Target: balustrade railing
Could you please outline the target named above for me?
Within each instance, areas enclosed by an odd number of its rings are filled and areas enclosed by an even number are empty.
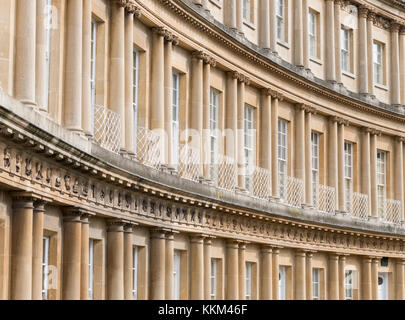
[[[335,188],[328,186],[323,185],[321,184],[317,184],[315,190],[314,199],[315,201],[314,206],[320,211],[328,213],[335,213],[336,207],[336,192]]]
[[[303,180],[296,178],[288,176],[286,178],[285,184],[284,199],[282,200],[288,204],[295,207],[301,207],[303,202],[304,186]]]
[[[148,166],[158,169],[161,164],[161,140],[159,135],[152,131],[146,128],[140,127],[139,126],[137,134],[137,138],[136,159],[141,163]]]
[[[96,105],[94,109],[94,141],[102,147],[115,153],[119,153],[121,145],[121,120],[120,115],[110,110],[104,106]]]
[[[369,200],[368,195],[355,192],[354,192],[349,195],[350,198],[348,212],[351,216],[363,219],[367,219],[369,215]]]
[[[401,201],[398,200],[386,199],[384,201],[384,216],[382,217],[384,221],[396,224],[400,224],[402,219],[401,208]]]

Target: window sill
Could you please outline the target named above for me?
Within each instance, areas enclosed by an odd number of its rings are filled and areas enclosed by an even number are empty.
[[[222,9],[222,5],[220,1],[218,0],[209,0],[211,3],[220,9]]]
[[[244,20],[243,23],[245,25],[251,29],[254,30],[256,30],[256,27],[253,23],[246,20]]]
[[[385,91],[388,91],[388,87],[386,85],[375,83],[374,86],[375,87]]]
[[[346,71],[342,71],[342,75],[344,75],[350,78],[355,79],[356,77],[353,73]]]
[[[277,40],[277,44],[281,46],[287,48],[285,49],[290,49],[290,45],[288,43],[281,40]]]
[[[323,64],[321,60],[319,58],[315,57],[310,57],[309,60],[319,65],[322,65]]]

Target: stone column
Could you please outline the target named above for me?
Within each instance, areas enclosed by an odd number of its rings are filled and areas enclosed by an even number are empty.
[[[344,132],[345,122],[344,120],[339,122],[338,127],[338,191],[339,209],[342,213],[346,211],[345,200],[345,182],[344,178],[345,178],[344,166],[345,162],[344,145]]]
[[[399,37],[399,51],[400,59],[399,57],[400,69],[400,86],[401,100],[401,104],[405,105],[405,26],[402,26],[400,30]]]
[[[395,165],[394,172],[394,181],[395,185],[394,192],[394,199],[401,201],[401,220],[405,220],[405,213],[404,206],[405,208],[404,201],[405,201],[404,196],[405,196],[404,191],[404,160],[403,158],[404,154],[404,150],[403,145],[405,141],[405,137],[396,137],[395,140],[394,157],[395,155],[394,167]]]
[[[272,290],[273,300],[278,300],[279,298],[279,251],[280,253],[279,248],[273,248],[272,253],[273,251],[272,258]]]
[[[328,36],[326,38],[326,52],[325,56],[326,60],[326,80],[336,81],[335,74],[335,35],[334,12],[334,0],[326,0],[326,27],[325,31]]]
[[[395,277],[395,293],[396,291],[395,298],[397,300],[403,300],[405,299],[404,288],[404,270],[405,260],[403,259],[398,259],[396,260]]]
[[[237,14],[236,1],[232,0],[225,0],[224,3],[224,24],[232,30],[236,30],[237,28]]]
[[[237,31],[241,34],[243,34],[243,1],[236,1],[236,25]]]
[[[374,300],[378,300],[378,267],[380,263],[380,259],[378,258],[372,258],[371,273],[371,299]]]
[[[162,130],[164,127],[164,62],[164,37],[166,34],[166,30],[162,27],[155,27],[151,29],[153,30],[152,40],[151,77],[151,90],[154,94],[151,95],[150,108],[150,130]]]
[[[16,11],[15,50],[14,55],[15,59],[14,82],[14,96],[24,104],[34,106],[36,105],[35,98],[35,82],[36,78],[35,74],[36,60],[35,54],[36,50],[36,1],[16,0]],[[77,2],[81,2],[76,0],[77,1],[72,1],[72,5]],[[68,11],[70,8],[68,5]]]
[[[311,124],[312,120],[312,112],[310,111],[305,113],[305,145],[304,149],[305,155],[305,179],[306,177],[305,183],[306,199],[305,203],[310,206],[314,206],[313,197],[313,191],[312,168],[312,140],[311,136],[312,132]]]
[[[329,145],[328,160],[329,164],[328,168],[329,170],[328,174],[329,180],[329,186],[334,188],[336,196],[335,199],[335,204],[336,210],[338,207],[338,149],[337,140],[338,136],[337,123],[338,119],[336,117],[332,117],[329,122]]]
[[[173,76],[172,62],[173,44],[172,37],[167,35],[164,45],[164,124],[165,122],[164,128],[166,133],[165,154],[164,164],[166,164],[169,168],[173,168],[176,166],[173,162],[173,132],[172,128],[173,112],[173,103],[172,98],[173,86],[172,82]]]
[[[225,153],[227,157],[234,159],[236,170],[237,168],[237,152],[238,148],[237,133],[237,105],[238,107],[237,98],[237,80],[240,75],[236,72],[228,72],[227,80],[226,93],[226,100],[225,123],[226,134],[225,143],[226,148]],[[236,184],[237,182],[237,174],[235,177]]]
[[[336,57],[335,61],[336,79],[337,83],[342,83],[341,70],[341,41],[340,37],[341,21],[341,15],[340,11],[341,11],[342,0],[335,0],[334,3],[334,18],[335,40],[335,57]]]
[[[241,75],[239,79],[238,86],[238,100],[237,123],[237,139],[238,143],[237,148],[237,165],[238,169],[237,173],[238,175],[238,188],[241,190],[246,190],[245,181],[245,176],[248,171],[245,165],[244,136],[244,123],[245,117],[244,119],[245,103],[245,85],[244,76]]]
[[[329,273],[328,300],[338,300],[339,298],[339,285],[338,264],[339,256],[335,254],[331,254],[329,257]]]
[[[260,11],[259,24],[260,22],[259,29],[259,46],[265,49],[270,49],[270,0],[260,0],[259,5]]]
[[[277,199],[280,197],[279,188],[279,181],[278,158],[278,109],[279,101],[282,96],[274,91],[271,112],[271,123],[272,139],[271,146],[272,150],[271,154],[272,164],[272,192],[273,198]]]
[[[126,224],[124,227],[124,300],[133,300],[133,265],[134,261],[133,254],[133,226],[130,224]]]
[[[119,220],[115,221],[110,221],[107,231],[107,292],[107,300],[124,300],[124,222]]]
[[[295,167],[295,177],[302,180],[304,186],[306,186],[305,181],[306,178],[305,173],[306,170],[305,155],[305,105],[304,104],[298,104],[296,110],[296,114],[295,119],[296,123],[295,138],[296,144]],[[302,203],[305,203],[305,189],[302,195]],[[310,149],[311,145],[308,146]]]
[[[303,55],[303,14],[302,1],[294,1],[293,3],[294,17],[294,62],[296,66],[302,67],[304,66]]]
[[[245,300],[246,294],[246,280],[245,282],[246,276],[246,244],[244,243],[240,243],[239,246],[238,262],[239,264],[238,268],[239,274],[238,280],[239,282],[239,300]]]
[[[89,214],[84,213],[81,217],[81,259],[80,292],[80,300],[89,300],[89,258],[90,260],[89,253]]]
[[[345,267],[346,257],[342,255],[343,256],[339,256],[339,300],[345,300],[345,285],[344,287],[345,279]]]
[[[364,257],[362,262],[361,279],[361,299],[364,300],[371,300],[371,258],[369,257]]]
[[[204,298],[205,300],[209,300],[212,298],[210,297],[211,291],[211,250],[212,240],[209,238],[205,238],[204,243]]]
[[[367,36],[366,34],[367,42],[367,55],[365,63],[367,64],[368,80],[368,92],[372,97],[374,94],[374,80],[373,51],[373,25],[376,20],[376,15],[373,11],[369,11],[367,17]],[[364,67],[363,65],[362,68]]]
[[[125,2],[118,0],[114,0],[111,6],[111,29],[110,62],[110,72],[109,95],[109,105],[110,109],[118,114],[121,119],[121,130],[120,134],[121,138],[120,145],[122,152],[126,151],[125,148],[126,143],[125,142],[125,8]]]
[[[309,13],[308,6],[308,1],[306,0],[302,0],[302,11],[303,31],[303,62],[305,69],[309,69],[309,45],[308,41],[309,37],[308,22],[308,11]]]
[[[92,22],[92,0],[83,0],[83,24],[82,28],[83,32],[82,41],[82,123],[83,133],[88,136],[92,136],[92,113],[91,80],[91,44]]]
[[[277,53],[277,28],[276,9],[276,0],[270,0],[270,48],[273,53]]]
[[[226,279],[225,283],[226,287],[225,294],[226,300],[237,300],[239,291],[238,288],[238,242],[234,240],[228,240],[226,247],[226,260],[225,262],[226,266],[225,275]]]
[[[173,299],[173,291],[174,263],[174,233],[172,232],[167,232],[166,234],[165,249],[165,280],[164,278],[165,284],[165,300],[169,300]]]
[[[312,281],[313,283],[312,274],[313,270],[312,265],[313,252],[307,252],[306,255],[306,299],[308,300],[312,300],[313,298],[313,286]]]
[[[377,135],[379,135],[379,133],[374,130],[373,131],[370,140],[370,172],[371,180],[370,178],[371,190],[371,204],[372,216],[374,217],[378,217],[378,207],[377,184]]]
[[[391,104],[397,105],[400,104],[400,71],[399,66],[400,68],[399,59],[399,34],[400,24],[396,23],[397,22],[392,22],[390,26],[391,28],[391,89]]]
[[[42,289],[43,273],[42,269],[43,255],[43,224],[45,208],[46,201],[38,200],[33,203],[34,207],[33,214],[33,232],[32,251],[33,255],[32,262],[32,300],[42,300]]]
[[[269,246],[263,246],[261,249],[261,276],[260,280],[261,286],[260,299],[263,300],[271,300],[272,298],[272,248]]]
[[[191,104],[190,121],[192,132],[192,139],[191,146],[197,149],[199,153],[201,159],[203,148],[202,150],[203,108],[203,65],[204,53],[201,51],[196,51],[192,53],[191,72]],[[202,161],[200,161],[199,168],[199,176],[202,177],[203,175],[203,171]]]
[[[295,252],[295,286],[294,290],[295,296],[295,300],[305,300],[306,298],[306,274],[305,270],[306,262],[305,256],[306,258],[306,252],[302,251],[299,250]]]
[[[150,252],[150,300],[161,300],[165,299],[165,266],[166,268],[165,259],[165,234],[163,230],[157,229],[153,229],[150,233],[150,247],[151,245]]]
[[[260,136],[259,165],[268,171],[271,176],[272,165],[271,163],[272,159],[271,153],[272,151],[272,133],[271,102],[270,89],[263,89],[261,96],[260,121],[260,128],[259,132]],[[268,194],[271,195],[271,177],[270,177],[268,189]]]
[[[367,8],[363,6],[359,7],[358,19],[359,35],[358,34],[359,48],[359,92],[363,94],[368,93],[368,66],[367,43],[367,22],[366,20],[369,12]]]
[[[35,75],[35,100],[39,108],[46,112],[46,104],[48,92],[46,85],[47,64],[46,63],[46,52],[47,32],[46,27],[49,27],[46,22],[46,0],[36,0],[36,47],[35,58],[36,62]]]
[[[204,245],[203,247],[204,241],[204,236],[200,235],[190,236],[190,269],[191,277],[190,286],[191,300],[204,300],[204,262],[203,257]]]
[[[71,207],[64,209],[63,234],[63,270],[62,297],[63,300],[80,300],[81,282],[81,235],[82,231],[81,216],[83,213],[80,208]]]
[[[367,195],[369,203],[368,208],[369,214],[367,215],[371,216],[371,175],[370,168],[371,170],[370,163],[370,128],[363,128],[361,148],[361,187],[362,193]]]

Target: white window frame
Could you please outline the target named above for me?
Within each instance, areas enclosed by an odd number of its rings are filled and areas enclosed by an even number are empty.
[[[219,92],[211,87],[210,92],[210,177],[213,182],[217,179],[217,166],[216,166],[218,158],[218,132],[219,98]]]
[[[387,174],[387,152],[381,150],[377,150],[376,168],[377,172],[376,171],[377,177],[377,187],[378,207],[377,205],[378,211],[378,215],[380,218],[384,218],[385,212],[385,202],[387,194],[387,185],[386,181],[387,177],[386,172]]]
[[[139,251],[137,246],[134,246],[133,249],[133,264],[132,269],[133,281],[133,285],[132,292],[133,300],[137,300],[138,298],[138,253]]]
[[[90,61],[91,71],[90,79],[91,95],[91,132],[94,136],[95,124],[95,116],[96,94],[96,79],[97,57],[97,40],[98,26],[98,22],[93,18],[91,22],[91,57]]]
[[[286,42],[286,38],[285,21],[285,17],[286,5],[285,0],[277,0],[276,3],[276,13],[277,35],[277,39],[283,41],[281,42]]]
[[[347,212],[351,212],[352,205],[353,183],[353,143],[346,141],[344,143],[344,170],[345,198],[346,196],[345,203],[345,209]]]
[[[218,263],[217,259],[211,259],[211,265],[210,284],[211,284],[210,295],[211,300],[216,300],[217,298],[217,273]]]
[[[245,174],[245,188],[251,192],[252,186],[252,181],[253,167],[255,163],[255,146],[254,123],[254,108],[247,104],[245,104],[244,113],[244,144],[245,166],[246,171]]]
[[[251,300],[252,298],[252,263],[248,262],[246,262],[245,265],[245,288],[245,300]]]
[[[320,269],[317,268],[313,268],[312,271],[312,299],[315,300],[320,300]]]
[[[94,241],[93,239],[89,239],[89,260],[88,265],[89,271],[89,275],[88,292],[89,300],[93,300],[94,294]]]
[[[353,292],[354,286],[354,282],[355,278],[354,274],[354,270],[345,270],[344,286],[345,288],[345,299],[348,300],[353,300],[354,298]]]
[[[42,300],[48,300],[48,296],[49,272],[49,262],[50,242],[50,237],[48,236],[44,236],[43,239],[43,248],[42,269]]]
[[[180,282],[181,262],[181,252],[177,250],[174,250],[173,269],[174,267],[173,274],[173,300],[180,300]]]
[[[374,41],[373,44],[373,66],[374,82],[375,84],[384,85],[384,62],[383,64],[384,56],[384,46],[382,43]]]
[[[133,104],[132,102],[133,108],[133,117],[134,139],[134,148],[135,156],[137,153],[137,148],[138,126],[138,91],[139,85],[138,87],[139,79],[139,53],[135,48],[133,51]]]
[[[312,170],[313,198],[313,204],[317,206],[318,197],[319,175],[319,168],[320,146],[320,135],[316,132],[312,131],[311,134],[312,159],[311,162],[312,167],[311,172]]]
[[[286,267],[284,266],[280,266],[279,269],[279,281],[278,285],[279,295],[279,300],[286,300]]]
[[[173,163],[175,168],[177,169],[179,160],[179,100],[180,76],[178,72],[172,72],[172,86],[173,84],[172,91],[172,136],[173,134],[172,141],[172,149]]]
[[[288,121],[279,118],[278,121],[278,160],[279,182],[279,191],[280,199],[285,199],[287,195],[286,194],[287,181],[288,171]]]
[[[318,15],[316,12],[312,11],[308,11],[308,34],[309,40],[308,38],[309,46],[309,51],[310,57],[318,59],[318,42],[317,44],[318,38],[318,34],[317,25]]]
[[[342,71],[348,72],[352,72],[351,67],[351,52],[350,48],[351,44],[351,30],[347,29],[348,28],[341,27],[340,34],[341,32],[340,40],[341,38],[341,65]]]
[[[45,13],[46,16],[45,21],[45,33],[46,31],[45,40],[45,53],[46,65],[45,88],[45,103],[44,107],[48,112],[49,108],[49,102],[50,80],[50,64],[51,42],[51,33],[52,11],[52,0],[46,0]]]

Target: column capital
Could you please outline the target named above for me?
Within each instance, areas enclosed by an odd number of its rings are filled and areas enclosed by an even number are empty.
[[[238,249],[239,245],[239,241],[234,239],[227,239],[226,242],[226,247],[229,248]]]
[[[167,33],[167,29],[163,27],[159,26],[157,27],[152,27],[152,29],[151,29],[153,33],[155,33],[160,36],[164,37]]]
[[[178,36],[177,36],[173,33],[167,30],[165,30],[165,34],[164,37],[167,42],[172,42],[172,45],[175,46],[179,44],[179,40]]]
[[[395,139],[396,141],[401,143],[405,142],[405,136],[396,136]]]
[[[307,113],[315,114],[317,113],[317,109],[315,107],[301,103],[297,104],[297,105],[300,110],[304,110]]]
[[[349,126],[349,121],[346,119],[336,116],[331,116],[331,120],[332,122],[336,122],[340,125]]]
[[[17,191],[19,192],[13,192],[12,191],[11,196],[13,200],[13,208],[33,208],[35,207],[34,202],[42,199],[42,197],[32,192],[23,192]]]
[[[166,233],[169,231],[171,231],[170,229],[158,228],[153,228],[151,229],[150,230],[150,238],[163,239],[167,238],[166,237]]]
[[[367,20],[372,22],[374,25],[377,21],[377,17],[375,12],[371,11],[369,11],[367,16]]]
[[[63,210],[64,221],[69,222],[82,222],[81,220],[82,216],[88,214],[88,211],[78,207],[69,206],[71,207],[65,207],[61,210]]]
[[[400,35],[405,35],[405,25],[401,25],[401,27],[399,31]]]
[[[260,247],[260,251],[263,253],[270,253],[270,255],[273,251],[273,247],[270,245],[265,245],[267,244],[263,245]]]
[[[339,259],[339,254],[337,253],[329,253],[329,260],[334,260],[338,261]]]
[[[239,81],[246,84],[246,85],[250,85],[250,78],[243,74],[239,73],[238,81]]]
[[[107,232],[124,232],[124,228],[128,223],[128,221],[121,219],[112,219],[107,221]]]
[[[358,10],[359,14],[359,17],[362,18],[367,18],[368,16],[369,11],[370,13],[370,8],[368,6],[360,5]]]
[[[235,79],[239,79],[239,73],[236,71],[228,71],[227,74],[230,78]]]
[[[370,263],[370,265],[372,261],[372,257],[368,256],[364,256],[366,257],[362,257],[364,258],[362,259],[364,263]]]
[[[297,250],[295,250],[295,256],[298,256],[305,257],[306,255],[307,254],[305,250],[299,249]]]
[[[204,59],[206,55],[203,51],[193,51],[191,55],[192,57],[192,59],[204,60]]]
[[[126,222],[124,226],[124,232],[128,233],[132,233],[135,226],[139,225],[138,223],[132,222]]]
[[[206,236],[207,235],[199,234],[190,234],[189,236],[191,244],[192,243],[196,243],[203,244],[204,240]]]
[[[284,98],[283,94],[272,88],[264,88],[263,90],[264,94],[270,96],[275,99],[279,99],[277,100],[282,101],[284,100]]]
[[[400,28],[401,28],[401,24],[397,21],[393,20],[391,21],[390,22],[390,31],[393,32],[399,32]]]
[[[334,0],[334,4],[338,6],[343,7],[345,6],[345,4],[344,0]]]
[[[111,0],[112,3],[114,3],[120,7],[125,8],[127,5],[128,0]]]
[[[125,7],[126,11],[130,14],[134,14],[134,16],[138,18],[141,17],[141,11],[139,7],[137,6],[136,5],[134,0],[126,0],[127,2]]]

